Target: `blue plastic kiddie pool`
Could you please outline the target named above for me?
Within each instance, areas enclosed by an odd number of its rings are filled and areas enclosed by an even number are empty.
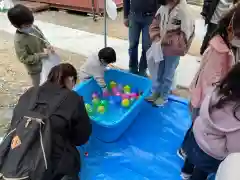
[[[145,96],[149,94],[151,87],[151,82],[149,79],[128,73],[123,71],[117,70],[106,70],[104,77],[106,84],[111,84],[109,83],[113,81],[120,85],[124,86],[127,85],[131,87],[131,89],[136,89],[142,93],[138,98],[132,105],[127,108],[120,105],[122,104],[115,104],[109,103],[106,112],[103,114],[97,114],[93,116],[90,116],[92,121],[93,129],[93,135],[99,139],[105,142],[112,142],[118,139],[129,126],[133,121],[142,108],[142,104]],[[102,94],[102,90],[94,79],[90,79],[77,85],[74,90],[80,95],[83,96],[85,103],[91,103],[93,93]]]

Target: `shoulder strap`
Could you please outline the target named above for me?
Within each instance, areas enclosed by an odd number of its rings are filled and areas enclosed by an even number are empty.
[[[47,100],[39,101],[39,91],[41,87],[38,87],[33,89],[33,93],[30,100],[29,106],[29,110],[33,110],[36,106],[38,104],[48,104],[49,106],[46,115],[47,118],[49,118],[54,112],[63,102],[67,97],[67,95],[70,93],[67,90],[63,91],[60,93],[55,94],[54,98],[49,101],[50,100]]]
[[[39,92],[40,87],[33,87],[33,90],[31,91],[33,91],[30,98],[29,105],[28,109],[31,110],[34,108],[37,101],[38,100]]]
[[[46,115],[48,119],[52,114],[53,114],[66,99],[69,93],[67,90],[65,91],[64,91],[60,93],[55,95],[55,97],[50,101],[53,101],[53,103],[49,103],[49,108]]]

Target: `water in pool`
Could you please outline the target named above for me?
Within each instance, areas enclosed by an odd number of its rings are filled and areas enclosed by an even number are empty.
[[[106,109],[106,110],[103,114],[97,113],[90,117],[94,120],[104,125],[110,125],[117,124],[121,119],[123,115],[127,112],[128,108],[121,107],[121,105],[115,104],[113,104],[109,103],[109,104]]]

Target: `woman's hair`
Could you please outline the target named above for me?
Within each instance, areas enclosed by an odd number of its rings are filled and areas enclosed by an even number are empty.
[[[228,39],[228,35],[229,25],[233,27],[232,28],[233,32],[237,32],[239,34],[238,36],[240,39],[240,4],[237,4],[234,8],[229,11],[219,22],[217,29],[213,32],[209,39],[209,42],[214,36],[219,35],[223,38],[228,47],[231,47],[230,43]],[[208,42],[207,43],[208,45]]]
[[[233,112],[234,116],[238,119],[240,119],[236,117],[236,112],[237,110],[240,106],[240,63],[239,63],[235,65],[230,71],[217,86],[217,91],[220,98],[216,104],[212,106],[218,109],[222,108],[226,103],[231,102],[235,103],[235,108],[234,106]]]
[[[100,60],[105,63],[108,64],[115,63],[116,61],[116,53],[114,49],[110,47],[106,47],[102,49],[101,49],[98,54],[99,60]]]
[[[56,83],[63,87],[65,87],[65,82],[66,78],[70,77],[74,77],[73,78],[75,84],[77,80],[77,72],[76,70],[71,64],[67,63],[63,63],[61,64],[56,66],[52,68],[48,76],[48,81],[54,83]]]
[[[8,18],[12,25],[16,27],[16,28],[20,28],[23,25],[29,25],[33,24],[34,20],[34,18],[33,14],[31,10],[25,6],[20,4],[18,4],[13,7],[14,8],[9,9],[8,14]]]

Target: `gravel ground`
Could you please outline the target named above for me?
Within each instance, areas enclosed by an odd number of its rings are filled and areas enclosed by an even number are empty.
[[[20,63],[16,57],[14,52],[13,41],[13,36],[7,33],[0,31],[0,88],[0,136],[2,136],[5,128],[8,122],[12,115],[12,110],[14,106],[17,102],[19,97],[26,89],[30,87],[31,82],[28,76],[24,66]],[[71,62],[77,69],[81,66],[85,59],[83,56],[58,49],[56,49],[57,53],[59,54],[63,61]]]

